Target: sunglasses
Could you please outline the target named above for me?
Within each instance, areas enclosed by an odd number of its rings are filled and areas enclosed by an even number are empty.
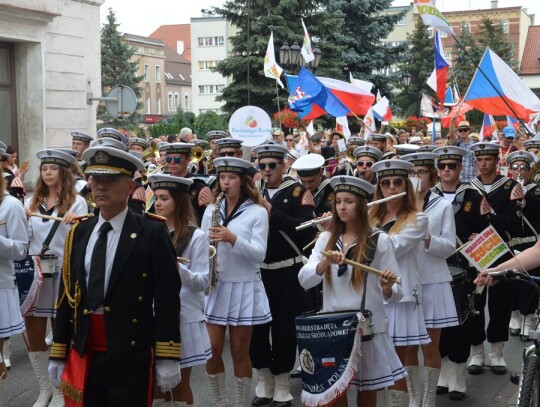
[[[465,132],[469,131],[469,129],[458,129],[458,132]]]
[[[274,162],[269,162],[271,163],[259,163],[259,168],[264,171],[267,167],[271,170],[273,170],[277,168],[278,163]]]
[[[181,157],[176,156],[174,157],[167,156],[165,159],[166,163],[170,163],[169,164],[174,161],[174,163],[178,164],[182,162],[182,161]]]
[[[407,173],[409,173],[409,176],[414,176],[412,177],[420,176],[424,176],[430,173],[426,170],[421,170],[415,171],[411,170]]]
[[[286,139],[286,142],[292,142],[295,140],[293,139]]]
[[[231,151],[229,152],[220,152],[219,155],[221,157],[233,157],[235,156],[235,152]]]
[[[389,188],[392,183],[395,187],[400,187],[404,185],[404,181],[402,178],[399,178],[391,180],[385,179],[379,182],[382,188]]]
[[[356,164],[359,167],[366,167],[371,168],[373,164],[373,162],[369,161],[357,161]]]
[[[530,168],[531,167],[527,164],[512,164],[511,167],[512,170],[529,170]]]
[[[447,166],[449,170],[456,170],[458,165],[457,163],[437,163],[437,168],[440,170],[444,170]]]

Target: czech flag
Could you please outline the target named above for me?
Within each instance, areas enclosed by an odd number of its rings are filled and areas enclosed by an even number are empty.
[[[484,114],[482,126],[480,132],[483,138],[487,137],[491,137],[493,134],[497,129],[495,121],[492,115]]]
[[[465,101],[471,106],[485,113],[493,115],[509,115],[528,120],[531,113],[540,111],[540,100],[517,75],[502,59],[489,48],[487,48],[483,56],[479,66],[483,72],[477,69],[465,96]],[[492,84],[491,85],[487,79],[488,77]],[[493,88],[495,87],[499,93]],[[503,98],[507,103],[502,100]]]
[[[516,130],[518,129],[519,125],[519,120],[515,119],[514,117],[510,116],[507,115],[507,126],[511,126]]]
[[[442,105],[445,101],[446,86],[447,78],[447,74],[449,67],[449,65],[444,57],[444,53],[443,46],[437,30],[435,33],[435,45],[434,49],[435,59],[436,85],[436,94],[437,98]]]

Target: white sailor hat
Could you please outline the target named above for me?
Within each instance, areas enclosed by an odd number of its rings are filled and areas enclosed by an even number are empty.
[[[537,133],[534,137],[530,139],[525,141],[523,144],[524,148],[527,150],[530,148],[535,148],[540,149],[540,133]]]
[[[479,142],[472,145],[470,149],[475,156],[484,156],[488,155],[497,156],[499,155],[499,150],[503,147],[499,144],[488,142]]]
[[[161,150],[159,151],[165,151],[167,155],[168,154],[184,154],[189,155],[191,154],[191,150],[195,147],[195,145],[191,143],[177,142],[176,143],[172,143],[159,149]]]
[[[74,140],[83,141],[81,142],[89,143],[93,141],[95,139],[89,135],[85,133],[77,131],[70,132],[73,139]]]
[[[400,144],[394,145],[394,147],[396,155],[401,156],[411,153],[416,152],[419,148],[419,146],[414,144],[410,144],[406,143],[407,144]]]
[[[128,151],[129,154],[133,156],[142,161],[143,157],[143,153],[142,152],[134,151]]]
[[[193,145],[194,143],[196,147],[199,147],[203,149],[206,149],[208,142],[206,140],[200,139],[195,139],[197,140],[193,140]]]
[[[371,167],[372,171],[377,174],[378,179],[389,176],[404,176],[408,177],[409,172],[414,166],[412,163],[398,159],[390,159],[377,162]]]
[[[223,131],[216,130],[212,130],[207,133],[206,137],[208,141],[224,138],[228,137],[227,133]]]
[[[130,148],[135,145],[137,145],[143,148],[144,149],[146,149],[150,147],[150,143],[146,140],[141,138],[129,138],[128,144],[129,148]]]
[[[412,136],[409,141],[409,143],[413,144],[417,143],[421,143],[422,142],[422,138],[419,136]]]
[[[61,151],[66,153],[76,158],[78,151],[68,148],[52,148],[55,150]]]
[[[60,165],[65,167],[69,167],[71,163],[77,160],[73,156],[65,152],[55,149],[43,149],[36,152],[36,157],[41,160],[41,164],[55,164]]]
[[[105,147],[105,146],[114,148],[118,149],[122,151],[127,151],[126,145],[125,145],[121,142],[113,138],[109,137],[102,137],[104,138],[99,138],[91,142],[90,147]]]
[[[88,165],[85,171],[85,175],[100,176],[109,176],[126,175],[133,177],[136,171],[141,171],[144,169],[144,165],[142,161],[129,153],[116,148],[105,146],[100,146],[98,147],[91,147],[83,152],[83,159]]]
[[[438,155],[433,153],[427,152],[416,152],[414,153],[408,154],[400,157],[400,160],[407,161],[411,163],[416,166],[435,166],[435,161],[438,157]]]
[[[333,189],[335,195],[340,192],[347,192],[352,193],[364,199],[366,199],[375,192],[376,188],[377,187],[362,179],[352,176],[340,175],[333,177],[330,181],[330,185]]]
[[[439,147],[435,145],[423,145],[419,147],[418,152],[432,152]]]
[[[0,142],[0,149],[7,150],[7,145],[1,141]]]
[[[366,140],[364,138],[356,136],[350,136],[347,143],[350,146],[362,146],[366,144]]]
[[[521,150],[520,150],[512,152],[506,159],[506,163],[510,164],[514,163],[516,161],[525,161],[529,163],[531,165],[535,163],[536,162],[535,155],[529,152]]]
[[[291,168],[295,169],[299,177],[300,176],[309,176],[317,174],[321,172],[324,164],[325,160],[323,156],[319,154],[311,153],[313,154],[306,154],[299,158],[292,164]]]
[[[381,160],[383,156],[383,153],[378,149],[374,147],[366,145],[365,145],[355,148],[353,154],[356,160],[360,157],[369,157],[373,158],[377,161]]]
[[[0,147],[0,157],[4,159],[6,159],[10,157],[10,153],[9,155],[6,151],[6,149]],[[6,174],[6,172],[4,172],[4,177]]]
[[[384,160],[391,159],[395,157],[396,155],[397,154],[393,151],[387,151],[383,154],[382,159]]]
[[[376,133],[372,133],[370,137],[370,140],[375,141],[385,141],[387,140],[387,136],[384,134]]]
[[[288,151],[286,147],[280,145],[274,144],[264,144],[254,148],[253,152],[257,154],[258,159],[267,158],[275,158],[281,160],[283,160]]]
[[[291,159],[296,160],[300,158],[300,154],[294,149],[290,149],[292,150],[288,150],[286,157]]]
[[[217,145],[218,149],[228,148],[241,149],[242,147],[243,140],[226,137],[227,138],[221,138],[216,140],[215,143]]]
[[[165,174],[153,174],[148,176],[148,182],[152,190],[163,189],[173,191],[185,192],[185,193],[189,192],[190,187],[193,183],[193,180],[188,178],[173,176]]]
[[[168,142],[164,141],[157,143],[157,147],[159,151],[166,151],[167,147],[171,144]]]
[[[249,171],[252,166],[251,162],[239,158],[233,157],[222,157],[212,160],[217,173],[230,172],[237,173],[241,175],[248,175]]]
[[[109,137],[121,142],[126,146],[127,146],[128,142],[128,138],[123,134],[117,130],[113,128],[109,128],[105,127],[106,128],[102,128],[97,131],[97,138],[105,138]]]
[[[438,160],[456,160],[462,162],[465,155],[466,155],[467,151],[463,148],[455,146],[446,146],[444,147],[440,147],[433,150],[433,153],[438,155]]]

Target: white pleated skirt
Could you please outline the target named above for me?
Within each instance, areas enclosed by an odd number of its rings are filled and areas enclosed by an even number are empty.
[[[35,302],[26,315],[37,317],[56,317],[56,312],[55,305],[58,295],[61,273],[57,273],[54,277],[47,278],[43,278],[41,287]]]
[[[372,341],[362,342],[360,363],[356,374],[351,383],[352,389],[359,391],[377,390],[394,385],[395,381],[402,379],[406,376],[406,372],[396,353],[391,339],[387,333],[374,334]]]
[[[401,302],[397,303],[385,304],[385,310],[389,320],[389,333],[395,346],[403,346],[427,344],[431,342],[425,326],[422,304],[414,302]]]
[[[241,282],[217,282],[215,287],[205,299],[205,314],[207,323],[222,325],[234,325],[232,326],[244,325],[248,326],[268,323],[272,320],[267,296],[262,281]]]
[[[205,321],[199,321],[201,322],[181,323],[180,327],[182,348],[180,364],[180,368],[185,368],[203,364],[212,357],[211,345]]]
[[[459,322],[455,305],[455,302],[450,282],[441,282],[443,283],[423,284],[422,287],[422,302],[424,317],[426,328],[441,328],[459,325]]]
[[[7,338],[20,333],[24,332],[25,328],[19,305],[19,297],[17,288],[4,288],[0,290],[0,338]]]

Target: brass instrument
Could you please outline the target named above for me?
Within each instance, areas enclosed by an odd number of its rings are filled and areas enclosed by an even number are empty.
[[[215,251],[213,256],[210,259],[210,280],[209,285],[205,291],[205,295],[208,295],[215,286],[217,282],[217,264],[218,242],[211,242],[209,247],[213,247]],[[212,212],[211,223],[211,227],[219,227],[220,225],[221,218],[220,212],[221,202],[226,195],[226,191],[222,191],[216,199],[215,206]]]
[[[92,192],[88,192],[84,197],[88,207],[94,209],[96,208],[96,205],[93,199],[93,197]]]
[[[200,147],[196,146],[192,148],[191,153],[191,159],[188,165],[188,173],[197,173],[199,169],[199,164],[205,157],[204,150]]]
[[[204,156],[206,159],[205,166],[205,170],[206,174],[208,174],[212,171],[214,170],[213,159],[212,155],[212,151],[211,149],[209,150],[205,150],[204,152]]]
[[[268,177],[265,177],[260,180],[260,195],[261,195],[264,200],[265,198],[265,197],[268,181]]]
[[[217,252],[216,248],[214,246],[210,245],[209,248],[209,259],[212,260],[215,256]],[[187,264],[191,263],[191,260],[189,258],[181,257],[177,257],[177,261],[183,264]]]
[[[159,165],[150,171],[148,171],[145,169],[141,174],[142,185],[145,186],[148,184],[148,176],[155,174],[159,172],[163,169],[164,166],[163,165]]]
[[[356,161],[356,159],[354,155],[354,151],[356,147],[352,146],[349,146],[346,151],[345,156],[346,160],[350,163],[355,163]]]
[[[536,183],[540,183],[540,160],[538,160],[531,168],[531,169],[525,181],[525,184],[528,184],[532,182]]]
[[[150,158],[154,158],[157,164],[158,161],[159,163],[160,158],[159,147],[158,149],[157,145],[159,141],[158,139],[152,139],[150,143],[150,147],[143,151],[142,160],[143,162],[148,160]]]

